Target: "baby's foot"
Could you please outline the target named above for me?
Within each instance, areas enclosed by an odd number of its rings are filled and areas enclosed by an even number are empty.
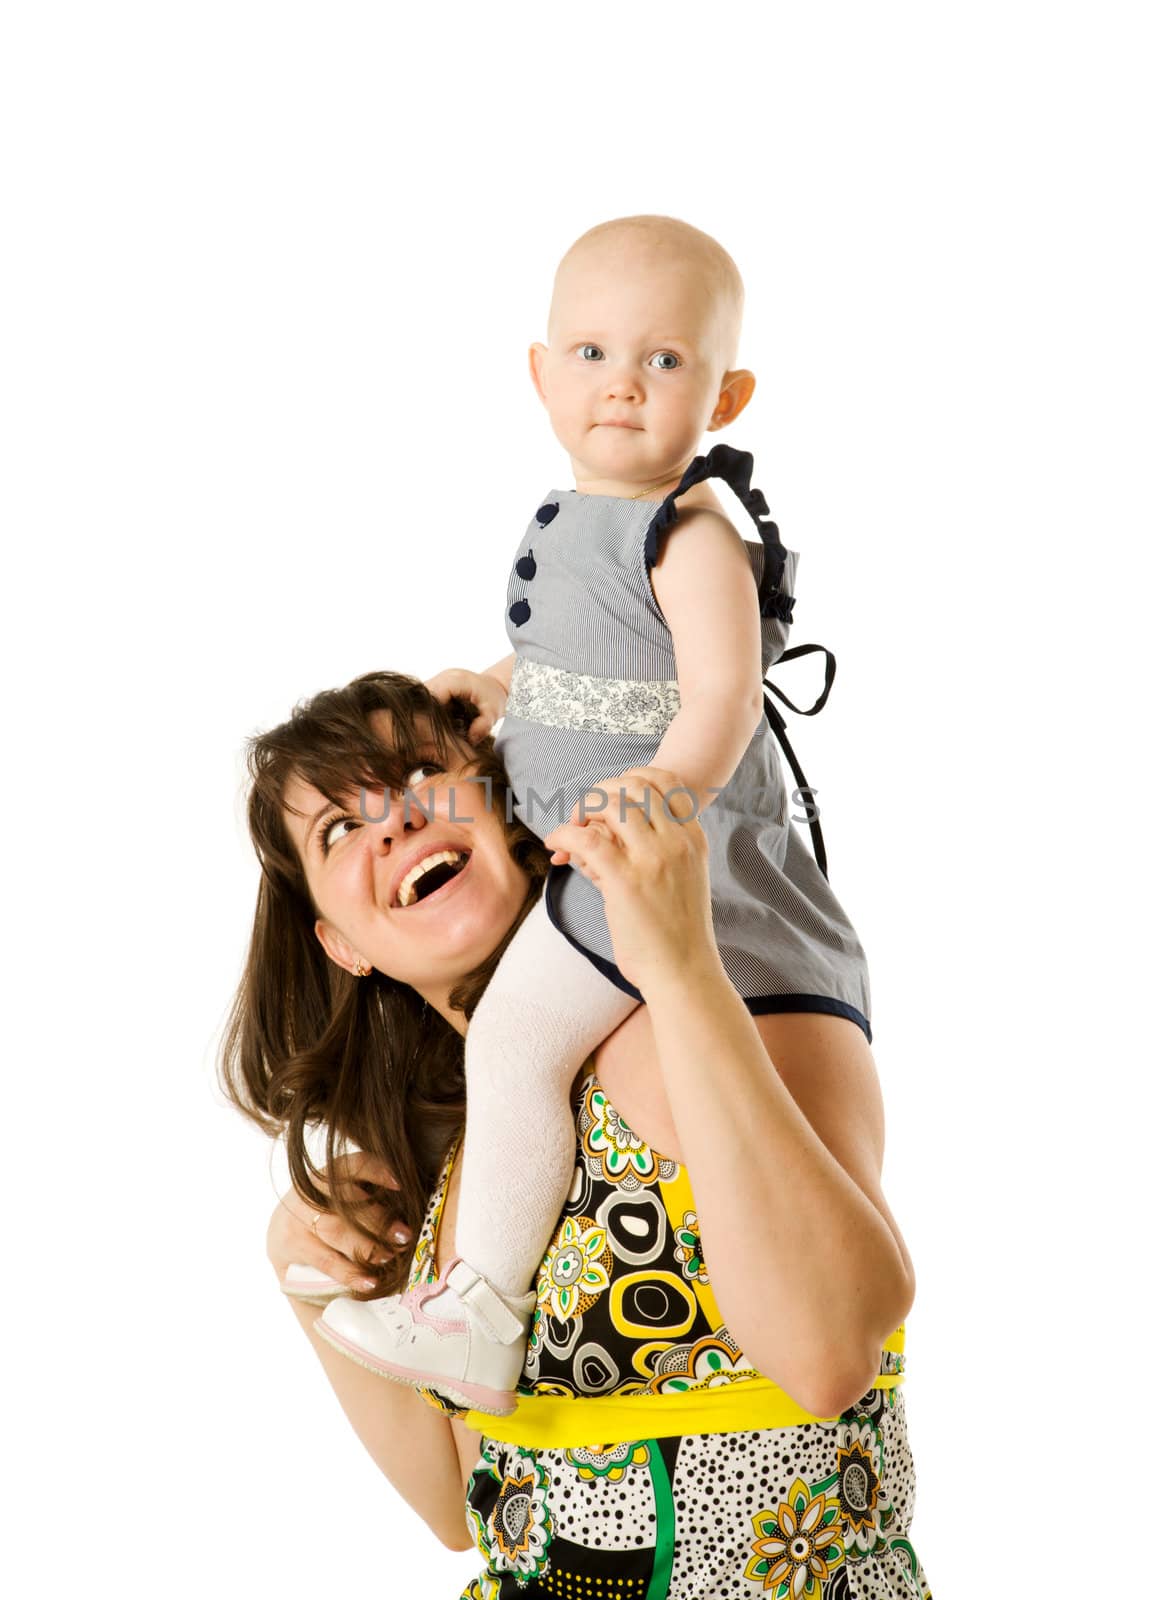
[[[314,1326],[324,1339],[342,1353],[376,1373],[417,1387],[426,1386],[458,1405],[495,1415],[506,1416],[516,1408],[515,1388],[521,1372],[536,1295],[506,1296],[459,1258],[452,1259],[438,1280],[396,1296],[363,1302],[341,1297],[331,1302]]]

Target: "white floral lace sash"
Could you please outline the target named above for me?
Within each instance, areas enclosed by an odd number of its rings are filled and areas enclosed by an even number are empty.
[[[518,657],[513,668],[510,691],[505,710],[507,715],[554,727],[661,736],[681,708],[680,694],[677,680],[647,681],[599,677],[567,671]]]

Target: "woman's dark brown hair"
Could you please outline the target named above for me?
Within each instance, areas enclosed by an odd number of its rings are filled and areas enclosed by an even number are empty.
[[[463,1037],[413,989],[376,971],[359,980],[330,962],[313,931],[317,913],[289,830],[288,785],[297,776],[340,805],[356,786],[399,792],[421,756],[420,717],[450,771],[482,778],[513,858],[532,878],[525,904],[495,951],[452,990],[449,1003],[470,1018],[501,955],[540,892],[550,861],[540,840],[506,815],[507,775],[487,736],[467,754],[465,707],[439,704],[418,679],[390,672],[374,672],[299,704],[288,721],[248,742],[248,826],[262,868],[251,942],[220,1053],[220,1081],[236,1106],[272,1135],[285,1134],[294,1189],[310,1204],[338,1211],[391,1260],[368,1266],[383,1295],[405,1285],[410,1251],[389,1244],[391,1224],[401,1221],[417,1237],[442,1158],[464,1121]],[[350,1198],[336,1180],[347,1140],[382,1160],[398,1180],[398,1190],[366,1189],[368,1199]],[[318,1127],[325,1131],[324,1167],[313,1164],[306,1135]],[[393,745],[376,736],[371,719],[376,712],[390,714]]]

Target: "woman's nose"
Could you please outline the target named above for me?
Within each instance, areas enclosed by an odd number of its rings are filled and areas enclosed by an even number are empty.
[[[429,820],[424,804],[411,789],[397,792],[385,787],[382,791],[364,790],[360,799],[360,814],[367,827],[367,841],[373,848],[386,851],[395,839],[422,826]]]

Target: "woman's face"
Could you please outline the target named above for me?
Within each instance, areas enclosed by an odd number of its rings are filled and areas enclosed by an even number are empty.
[[[530,885],[529,874],[510,857],[501,823],[492,809],[485,780],[441,770],[441,756],[420,723],[419,765],[405,794],[355,789],[341,808],[300,778],[287,786],[288,823],[319,917],[314,928],[329,957],[351,972],[359,962],[409,985],[455,1023],[446,999],[453,987],[492,953],[520,912]],[[450,858],[411,882],[412,869],[445,852]],[[374,730],[391,735],[390,715],[375,713]],[[471,746],[461,746],[469,761],[474,757]]]

